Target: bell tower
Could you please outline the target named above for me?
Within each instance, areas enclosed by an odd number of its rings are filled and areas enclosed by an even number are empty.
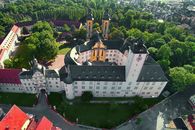
[[[110,20],[110,14],[109,16],[108,10],[106,10],[103,17],[102,22],[102,36],[104,39],[108,39],[109,26],[110,22],[111,18]]]
[[[91,11],[89,8],[88,12],[87,21],[87,39],[90,39],[92,35],[93,27],[93,23],[94,19]]]
[[[92,38],[96,39],[95,42],[94,46],[92,48],[90,60],[90,62],[105,62],[106,60],[106,47],[101,40],[99,36],[99,34],[97,31],[95,34],[94,33]]]

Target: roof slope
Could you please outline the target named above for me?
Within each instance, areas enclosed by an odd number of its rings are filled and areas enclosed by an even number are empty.
[[[53,126],[53,123],[50,121],[49,121],[44,115],[38,124],[36,130],[51,130]]]
[[[154,82],[161,81],[159,82],[168,81],[168,79],[166,77],[164,72],[159,64],[157,63],[156,62],[151,56],[148,56],[148,57],[145,62],[138,78],[138,82]]]
[[[21,130],[21,129],[24,124],[29,118],[27,114],[23,112],[20,108],[15,105],[12,106],[12,107],[2,120],[0,122],[0,130],[6,130],[4,129],[9,128],[9,130]]]
[[[19,73],[22,71],[19,69],[0,69],[0,83],[6,83],[17,84],[21,84],[19,76]]]

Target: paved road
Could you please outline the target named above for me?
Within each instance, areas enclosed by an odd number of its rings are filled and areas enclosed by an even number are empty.
[[[51,109],[48,105],[47,103],[47,99],[46,97],[47,95],[43,92],[42,91],[39,95],[38,102],[36,106],[34,107],[19,107],[25,112],[31,114],[36,115],[36,118],[40,120],[41,118],[41,117],[45,116],[56,126],[62,128],[62,130],[87,130],[83,128],[81,128],[75,125],[71,125],[66,122],[61,116],[52,110]],[[1,103],[0,107],[4,110],[4,112],[8,113],[7,112],[11,107],[11,105],[3,105]]]
[[[163,128],[156,127],[163,125],[164,128],[166,124],[171,120],[175,118],[186,114],[190,114],[194,113],[190,108],[190,106],[188,102],[189,97],[195,94],[195,85],[193,85],[190,87],[182,92],[180,92],[164,100],[158,104],[149,109],[142,113],[138,115],[138,119],[139,117],[141,119],[141,123],[138,125],[136,125],[135,120],[132,120],[125,124],[116,130],[163,130]],[[159,120],[159,119],[163,119],[164,120]]]
[[[189,107],[188,101],[189,97],[195,94],[195,85],[182,92],[178,93],[170,97],[156,105],[142,113],[138,115],[138,119],[139,117],[141,119],[141,123],[138,125],[136,125],[135,120],[131,120],[123,125],[115,129],[116,130],[162,130],[161,128],[157,128],[157,126],[159,126],[167,124],[170,120],[182,115],[186,114],[190,114],[193,113]],[[55,112],[48,106],[45,93],[40,93],[38,100],[38,104],[34,107],[20,107],[23,111],[27,113],[36,115],[39,120],[42,116],[46,116],[49,120],[53,122],[55,126],[62,128],[62,130],[87,130],[86,128],[82,128],[74,125],[71,125],[64,121],[64,120],[60,115]],[[6,112],[12,107],[9,105],[0,105],[1,109],[2,107],[5,113]],[[163,122],[159,122],[159,117],[163,119],[164,120]]]

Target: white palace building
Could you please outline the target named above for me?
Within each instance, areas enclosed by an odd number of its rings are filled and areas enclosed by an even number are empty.
[[[32,93],[38,93],[44,89],[47,93],[65,91],[67,99],[73,99],[78,96],[81,96],[83,92],[87,91],[91,91],[94,97],[130,97],[138,95],[145,98],[158,97],[162,91],[165,87],[168,81],[162,69],[158,63],[149,55],[147,49],[144,44],[142,40],[124,40],[120,39],[114,40],[108,40],[108,32],[110,20],[108,13],[105,13],[102,22],[102,36],[101,38],[98,32],[93,31],[93,17],[91,13],[87,18],[87,22],[86,26],[87,30],[87,41],[80,45],[78,45],[71,49],[65,57],[64,61],[65,65],[57,70],[50,70],[39,64],[35,58],[33,64],[31,70],[7,69],[0,69],[0,91],[7,92]]]

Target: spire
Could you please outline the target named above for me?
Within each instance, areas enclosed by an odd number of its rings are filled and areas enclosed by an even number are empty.
[[[90,8],[88,9],[87,20],[94,20],[92,12]]]
[[[111,20],[108,9],[106,9],[104,13],[103,20]]]

